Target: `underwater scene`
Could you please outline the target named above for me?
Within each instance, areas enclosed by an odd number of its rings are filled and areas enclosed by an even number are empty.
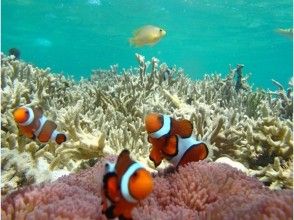
[[[293,219],[293,2],[289,0],[274,1],[214,0],[172,0],[168,1],[116,0],[1,0],[1,219],[102,219],[164,220],[273,219]]]

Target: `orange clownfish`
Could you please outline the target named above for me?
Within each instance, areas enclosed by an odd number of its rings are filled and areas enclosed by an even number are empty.
[[[139,163],[132,160],[129,155],[131,153],[125,149],[120,154],[115,164],[110,162],[106,163],[105,168],[105,173],[103,178],[102,195],[102,211],[108,218],[112,218],[119,217],[119,219],[131,219],[131,210],[135,207],[139,200],[143,200],[152,192],[153,188],[153,180],[151,174]]]
[[[148,140],[152,145],[149,157],[153,162],[156,168],[160,164],[163,159],[169,160],[173,165],[177,167],[193,161],[197,161],[202,160],[206,158],[208,154],[208,149],[206,144],[202,142],[196,140],[194,136],[192,135],[193,127],[192,123],[189,121],[184,119],[178,120],[174,119],[169,116],[155,113],[149,113],[145,118],[145,127],[148,133]]]
[[[43,115],[43,111],[40,107],[32,108],[21,106],[14,110],[13,114],[14,118],[14,119],[17,123],[21,133],[26,136],[32,139],[37,139],[42,143],[46,143],[50,140],[54,140],[57,144],[61,144],[67,140],[67,136],[63,133],[56,130],[57,126],[53,121],[49,120]]]

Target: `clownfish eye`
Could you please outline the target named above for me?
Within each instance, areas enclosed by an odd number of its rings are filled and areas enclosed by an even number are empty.
[[[105,171],[108,172],[110,171],[110,164],[107,162],[105,165]]]
[[[139,172],[135,171],[132,176],[134,177],[132,178],[137,178],[138,177],[138,173]]]
[[[110,162],[106,162],[104,168],[105,168],[105,172],[114,172],[115,168],[115,164]]]

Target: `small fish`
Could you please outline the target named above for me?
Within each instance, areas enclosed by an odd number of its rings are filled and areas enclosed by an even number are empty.
[[[16,60],[17,58],[17,61],[20,57],[20,50],[16,48],[10,48],[8,52],[9,56],[13,55]]]
[[[55,122],[49,120],[43,115],[43,111],[40,107],[32,108],[21,106],[14,110],[13,114],[14,118],[14,119],[17,123],[21,133],[27,137],[38,140],[42,143],[46,143],[50,140],[51,140],[55,141],[58,145],[66,141],[67,137],[65,133],[60,132],[56,130],[57,126]]]
[[[285,29],[280,28],[276,29],[276,32],[283,35],[293,38],[293,28],[291,28]]]
[[[133,37],[129,39],[129,42],[133,45],[137,47],[140,47],[145,45],[149,45],[151,46],[157,43],[162,37],[166,35],[166,31],[161,28],[151,25],[147,25],[138,29],[133,33]]]
[[[169,79],[172,75],[171,69],[167,68],[159,73],[161,74],[163,81],[164,79],[164,81]]]
[[[177,120],[167,115],[163,115],[155,113],[149,113],[145,118],[145,127],[148,134],[148,141],[153,145],[150,152],[149,159],[154,162],[155,167],[159,166],[162,160],[165,159],[169,160],[173,165],[177,167],[192,161],[196,161],[205,159],[208,154],[208,149],[205,143],[196,140],[192,135],[193,127],[192,123],[188,120],[184,119]]]
[[[105,166],[105,173],[103,178],[102,195],[102,211],[108,218],[112,218],[119,217],[119,219],[131,219],[131,212],[133,208],[137,205],[138,201],[145,199],[153,190],[153,180],[151,175],[140,163],[133,161],[130,157],[130,152],[125,149],[119,155],[116,163],[112,163],[108,162]]]

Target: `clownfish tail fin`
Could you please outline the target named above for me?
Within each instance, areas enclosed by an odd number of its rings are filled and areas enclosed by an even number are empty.
[[[173,125],[175,134],[179,135],[182,138],[187,138],[191,136],[193,131],[193,125],[189,120],[183,119],[179,119],[181,120],[173,120]]]
[[[60,132],[56,135],[55,140],[55,142],[60,145],[61,143],[62,145],[62,143],[67,141],[67,137],[65,133]]]

